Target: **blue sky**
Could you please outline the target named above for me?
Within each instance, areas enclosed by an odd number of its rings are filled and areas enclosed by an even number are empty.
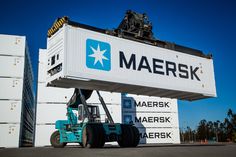
[[[80,1],[48,0],[33,1],[21,0],[9,0],[0,2],[0,34],[26,35],[31,53],[34,71],[36,73],[39,48],[46,48],[46,38],[47,30],[52,24],[56,18],[66,15],[75,21],[86,24],[98,27],[111,29],[116,28],[123,17],[126,10],[130,9],[142,13],[146,12],[153,25],[153,31],[156,38],[173,42],[201,50],[206,53],[212,52],[214,58],[215,74],[218,97],[194,102],[179,101],[179,107],[180,127],[185,127],[188,125],[194,128],[201,119],[214,120],[224,120],[227,110],[231,107],[236,113],[236,65],[235,61],[236,55],[235,47],[236,43],[236,1],[232,0],[178,0],[157,0],[153,1],[149,0],[101,0],[97,1],[93,0]]]

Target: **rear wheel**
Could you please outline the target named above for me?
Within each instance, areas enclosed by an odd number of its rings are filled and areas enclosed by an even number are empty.
[[[133,133],[134,137],[132,145],[132,147],[136,147],[139,143],[140,140],[139,131],[135,126],[131,126]]]
[[[121,125],[121,130],[122,132],[121,139],[118,140],[118,145],[119,143],[120,147],[131,147],[133,137],[132,136],[132,132],[130,128],[130,125]]]
[[[118,145],[119,143],[120,147],[136,147],[138,145],[139,141],[139,133],[138,129],[134,126],[123,124],[122,123],[121,128],[122,134],[120,139],[118,141]]]
[[[60,132],[59,131],[55,131],[51,136],[50,140],[51,144],[54,148],[61,148],[65,147],[66,143],[60,143]]]

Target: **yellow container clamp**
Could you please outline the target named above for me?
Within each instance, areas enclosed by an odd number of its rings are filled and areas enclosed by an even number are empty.
[[[49,29],[47,35],[49,38],[62,27],[64,23],[68,23],[68,20],[69,18],[65,16],[61,18],[60,18],[55,22],[54,22],[53,26]]]

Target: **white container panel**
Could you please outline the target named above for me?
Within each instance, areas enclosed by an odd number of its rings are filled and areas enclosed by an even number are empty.
[[[0,99],[15,99],[20,100],[22,99],[23,85],[23,81],[22,79],[12,78],[0,78],[1,89],[5,89],[0,91]]]
[[[20,123],[21,121],[21,116],[22,102],[20,101],[0,100],[0,122],[13,123]]]
[[[36,147],[47,146],[51,146],[50,141],[51,134],[55,131],[56,131],[55,126],[56,125],[44,125],[36,124],[35,139],[35,145]]]
[[[38,82],[46,82],[47,66],[47,50],[43,49],[39,49],[39,56],[38,71]]]
[[[19,138],[20,128],[20,124],[0,124],[0,147],[4,147],[8,148],[15,147],[19,147]]]
[[[96,32],[67,25],[63,25],[65,26],[61,29],[50,38],[48,38],[47,49],[48,47],[48,62],[49,64],[47,70],[51,70],[62,63],[62,70],[58,73],[47,77],[47,84],[65,88],[72,87],[76,87],[92,89],[97,89],[106,91],[123,92],[137,94],[193,100],[209,97],[215,97],[216,93],[213,64],[213,60],[204,58],[158,47],[153,46]],[[103,51],[106,59],[100,60],[95,60],[92,55],[92,49]],[[57,54],[61,55],[60,60],[54,60]],[[129,68],[125,65],[125,61],[131,63]],[[169,71],[166,67],[169,69],[176,67],[174,72]],[[61,48],[57,50],[57,43]],[[187,74],[180,71],[184,69]],[[186,74],[185,78],[179,77]],[[131,56],[136,59],[131,60]],[[180,64],[185,66],[180,67],[179,69]]]
[[[66,104],[43,104],[39,103],[37,104],[37,108],[36,123],[39,124],[54,123],[58,120],[67,120],[67,116],[66,115],[67,111],[66,108]]]
[[[24,57],[7,56],[0,56],[0,67],[2,67],[0,72],[0,76],[9,77],[19,77],[23,78],[24,70]]]
[[[46,82],[46,71],[47,73],[46,69],[46,65],[47,67],[46,63],[43,63],[39,62],[38,67],[38,82]]]
[[[140,144],[152,143],[173,144],[180,144],[179,128],[138,128],[140,133]]]
[[[127,96],[123,96],[122,99],[122,108],[123,112],[141,112],[139,111],[146,112],[178,112],[177,101],[176,99],[162,98],[158,97],[140,96],[128,94]]]
[[[43,103],[53,102],[54,103],[62,103],[60,102],[67,103],[69,101],[72,96],[74,92],[74,89],[70,88],[70,89],[59,88],[55,87],[46,87],[46,84],[44,83],[38,83],[38,88],[37,101]]]
[[[25,36],[21,36],[7,35],[0,34],[0,55],[7,55],[20,56],[24,56],[25,54],[25,50],[26,40]]]
[[[121,94],[119,93],[114,93],[102,91],[100,91],[100,93],[103,98],[105,102],[105,103],[116,104],[121,104]],[[93,92],[91,96],[87,101],[87,103],[100,103],[99,98],[96,92],[97,91],[93,91]]]
[[[140,113],[136,112],[138,113],[123,113],[122,117],[123,119],[123,123],[128,123],[132,122],[134,123],[136,127],[177,127],[179,126],[178,119],[178,113],[144,113]]]
[[[39,49],[39,61],[40,63],[44,63],[47,64],[47,49]]]

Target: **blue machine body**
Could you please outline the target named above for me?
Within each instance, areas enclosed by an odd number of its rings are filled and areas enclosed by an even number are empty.
[[[60,120],[56,121],[56,128],[60,133],[60,142],[63,143],[82,143],[82,138],[84,127],[88,124],[90,124],[94,122],[85,123],[87,122],[84,122],[78,123],[78,119],[77,115],[73,112],[73,110],[78,111],[78,109],[67,107],[67,120]],[[101,123],[103,127],[105,134],[105,140],[106,142],[117,141],[117,137],[118,137],[122,134],[121,127],[120,123],[116,123],[112,124],[108,123]],[[94,123],[98,123],[99,122],[95,122]]]

